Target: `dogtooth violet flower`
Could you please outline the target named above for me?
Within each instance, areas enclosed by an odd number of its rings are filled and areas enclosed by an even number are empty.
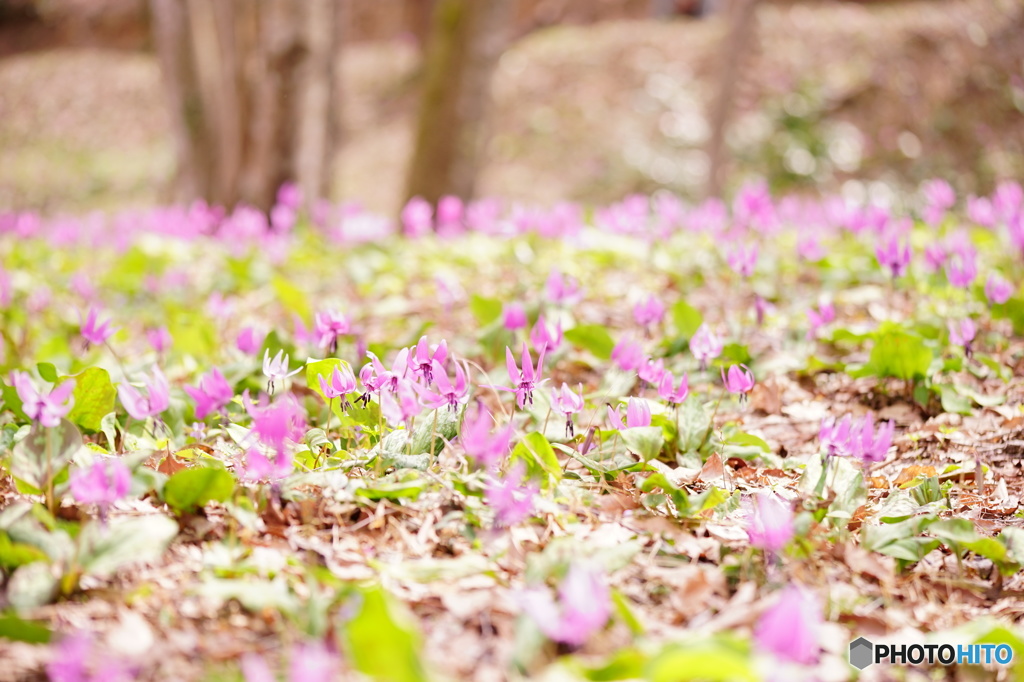
[[[723,368],[722,373],[723,382],[727,390],[731,393],[740,395],[741,400],[745,398],[747,393],[753,388],[755,381],[752,372],[745,365],[741,364],[730,366],[727,373]]]
[[[328,349],[332,356],[337,352],[338,337],[350,332],[350,323],[348,317],[333,311],[317,312],[314,319],[314,333],[319,347]]]
[[[70,489],[73,497],[81,504],[97,504],[100,508],[101,518],[105,516],[106,510],[110,505],[126,496],[131,486],[131,471],[120,459],[97,459],[90,467],[77,469],[70,475]]]
[[[203,420],[207,415],[222,409],[234,398],[234,391],[217,367],[213,369],[201,377],[198,387],[185,386],[184,390],[196,403],[195,415],[197,419]]]
[[[677,388],[674,384],[674,377],[671,371],[666,371],[662,377],[658,389],[659,397],[669,403],[675,405],[679,405],[685,401],[689,393],[688,382],[688,376],[684,373]]]
[[[758,249],[756,245],[752,245],[748,248],[741,245],[727,254],[727,262],[731,269],[743,277],[748,278],[752,276],[755,270],[758,257]]]
[[[540,314],[530,333],[530,342],[536,350],[548,352],[555,350],[560,346],[564,338],[562,326],[560,319],[556,324],[553,331],[551,327],[547,324],[543,314]]]
[[[572,277],[565,276],[557,269],[551,272],[546,282],[545,290],[548,301],[556,305],[572,305],[579,302],[581,298],[579,281]]]
[[[10,380],[22,402],[22,410],[29,419],[39,422],[43,427],[52,428],[58,426],[62,418],[66,416],[74,406],[74,398],[72,394],[75,387],[75,380],[67,380],[50,390],[48,394],[44,396],[36,389],[27,373],[15,370],[10,373]]]
[[[97,345],[103,345],[119,328],[112,328],[110,319],[102,322],[98,322],[98,311],[94,308],[90,308],[85,321],[81,324],[80,333],[84,337],[88,344]]]
[[[397,428],[400,424],[407,424],[420,413],[421,409],[415,388],[419,386],[405,378],[398,380],[396,389],[392,391],[383,391],[379,393],[380,407],[381,412],[390,425]]]
[[[909,242],[901,243],[899,236],[894,233],[886,237],[880,237],[875,251],[877,260],[880,266],[889,270],[893,278],[898,278],[904,274],[911,259],[911,248]]]
[[[891,445],[894,434],[895,425],[892,420],[880,424],[876,432],[872,414],[868,413],[864,418],[854,421],[849,414],[837,422],[833,416],[823,420],[819,433],[819,442],[827,458],[853,456],[868,464],[884,460]]]
[[[645,356],[642,345],[638,342],[629,338],[623,338],[614,347],[611,355],[611,359],[618,367],[624,371],[634,371],[644,362]]]
[[[412,354],[411,367],[413,374],[421,377],[428,385],[433,379],[433,366],[435,362],[442,365],[446,362],[448,356],[447,343],[443,338],[439,344],[430,346],[425,335],[420,338]]]
[[[553,598],[549,589],[542,587],[527,590],[520,594],[519,599],[522,609],[549,639],[574,647],[582,646],[594,634],[605,626],[613,612],[610,590],[602,575],[595,568],[573,561],[559,587],[557,601]]]
[[[262,400],[258,403],[253,403],[247,390],[242,395],[243,405],[252,420],[252,433],[265,445],[272,448],[279,453],[285,451],[286,440],[300,441],[305,431],[305,411],[289,393],[273,402]]]
[[[434,383],[438,391],[433,391],[428,387],[423,387],[416,383],[412,384],[413,389],[418,393],[426,406],[435,409],[446,406],[453,412],[457,411],[458,405],[468,400],[468,388],[466,378],[467,372],[459,362],[454,362],[455,374],[455,382],[450,381],[448,376],[441,364],[435,361],[432,374]]]
[[[638,325],[643,327],[647,327],[661,322],[665,314],[665,306],[655,295],[651,294],[645,299],[634,306],[633,311],[634,318]]]
[[[777,554],[794,536],[793,514],[789,505],[773,493],[759,493],[752,496],[753,500],[748,511],[746,528],[750,544],[771,554]]]
[[[754,636],[756,647],[760,650],[793,662],[806,665],[816,662],[820,653],[819,636],[823,622],[823,607],[820,599],[813,593],[796,585],[790,585],[782,591],[776,603],[762,614],[755,627]]]
[[[153,349],[159,354],[165,353],[170,347],[172,343],[172,337],[165,326],[147,329],[145,333],[147,340]]]
[[[506,346],[506,366],[512,387],[496,386],[496,389],[515,393],[518,407],[522,409],[527,404],[533,405],[533,393],[540,381],[545,353],[543,349],[540,351],[536,366],[534,367],[532,357],[525,341],[522,345],[521,361],[522,369],[517,366],[511,349]]]
[[[154,366],[151,376],[143,380],[147,390],[145,395],[137,388],[126,382],[119,384],[117,391],[122,404],[131,417],[138,420],[144,420],[148,418],[157,416],[169,407],[169,386],[166,378],[158,367]]]
[[[524,485],[525,469],[523,462],[519,462],[501,478],[491,476],[485,488],[485,501],[496,512],[496,525],[506,527],[514,525],[532,516],[536,497],[539,492],[539,486],[532,483]]]
[[[969,318],[965,318],[961,320],[949,320],[947,324],[949,333],[950,342],[955,345],[962,346],[967,357],[970,358],[973,352],[972,345],[977,331],[974,322]]]
[[[329,379],[325,379],[324,375],[318,375],[319,385],[323,394],[329,401],[338,398],[342,398],[341,405],[342,410],[345,411],[351,406],[345,397],[350,393],[354,392],[356,388],[356,380],[348,364],[345,363],[340,366],[335,366]]]
[[[991,273],[987,280],[984,289],[985,294],[990,303],[997,304],[1003,304],[1010,298],[1013,292],[1013,285],[997,273]]]
[[[255,355],[262,346],[265,335],[258,331],[253,326],[248,326],[241,330],[236,339],[236,347],[242,352],[248,355]]]
[[[552,389],[552,405],[554,409],[562,414],[566,417],[566,433],[567,437],[572,438],[574,434],[572,415],[583,409],[584,403],[581,386],[578,393],[573,391],[563,382],[560,389]]]
[[[648,385],[653,386],[658,386],[665,371],[663,358],[656,361],[652,358],[647,358],[637,369],[638,377]]]
[[[268,377],[268,392],[271,396],[274,393],[275,381],[282,381],[300,372],[301,368],[288,372],[290,356],[284,354],[284,350],[279,350],[275,356],[271,359],[269,355],[269,349],[266,349],[263,360],[263,374]]]
[[[622,420],[618,410],[609,405],[607,407],[608,416],[613,428],[620,430],[650,426],[652,420],[650,407],[646,400],[631,397],[628,401],[627,406],[625,424]]]
[[[706,368],[709,362],[717,358],[721,353],[723,349],[723,343],[715,333],[705,324],[701,324],[690,340],[689,347],[693,355],[700,363],[702,368]]]
[[[526,312],[521,304],[512,302],[505,304],[501,313],[503,326],[508,330],[512,331],[525,328],[528,323]]]
[[[291,651],[288,682],[333,682],[339,678],[341,667],[338,655],[321,641],[295,645]],[[258,654],[248,653],[241,658],[240,665],[245,682],[277,682],[277,678],[263,657]]]
[[[488,468],[495,467],[509,450],[514,427],[510,424],[492,434],[493,417],[481,403],[477,408],[475,417],[471,419],[467,411],[459,436],[459,440],[467,454],[475,459],[479,463]]]

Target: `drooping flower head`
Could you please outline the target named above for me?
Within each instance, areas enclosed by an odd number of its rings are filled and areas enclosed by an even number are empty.
[[[479,405],[474,417],[470,417],[468,409],[459,434],[459,440],[468,455],[472,457],[480,464],[487,468],[494,468],[508,452],[514,427],[510,424],[492,434],[491,429],[494,422],[493,418],[483,405]]]
[[[539,351],[543,350],[547,353],[555,350],[560,346],[564,338],[561,321],[559,320],[553,329],[547,324],[543,314],[540,314],[530,333],[530,342],[534,348]]]
[[[754,500],[747,517],[747,531],[749,540],[752,546],[761,549],[770,554],[777,554],[792,538],[794,534],[793,514],[789,505],[773,493],[760,493],[753,496]]]
[[[619,341],[613,349],[611,356],[612,361],[621,369],[625,371],[631,371],[635,370],[643,363],[645,356],[642,345],[638,342],[628,337]]]
[[[720,355],[724,347],[720,338],[705,324],[701,324],[690,340],[689,347],[693,355],[700,363],[702,368],[707,367],[708,364]]]
[[[519,600],[524,611],[549,639],[574,647],[580,647],[595,633],[603,628],[610,618],[612,611],[611,595],[605,579],[596,568],[574,561],[559,587],[557,603],[552,597],[550,590],[545,587],[533,588],[521,594]]]
[[[89,468],[76,468],[72,473],[70,479],[70,490],[76,501],[81,504],[97,504],[103,510],[127,495],[131,484],[131,472],[121,460],[104,458],[96,460]]]
[[[221,410],[234,398],[234,391],[217,367],[213,369],[201,377],[198,387],[185,386],[184,390],[196,403],[195,415],[197,419],[203,420],[207,415]]]
[[[652,417],[649,403],[645,400],[632,397],[628,399],[626,414],[626,421],[623,422],[618,410],[609,405],[607,409],[610,422],[613,428],[620,430],[631,428],[645,427],[651,425]]]
[[[117,390],[122,404],[131,417],[138,420],[144,420],[150,417],[156,417],[169,407],[169,386],[165,376],[158,367],[154,366],[151,375],[143,379],[146,390],[145,394],[135,387],[126,382],[119,384]]]
[[[168,330],[164,325],[159,327],[147,329],[145,333],[147,340],[152,348],[159,354],[165,353],[171,346],[172,342],[172,338]]]
[[[972,345],[976,335],[977,330],[972,318],[964,318],[960,320],[949,320],[947,324],[949,333],[950,343],[964,348],[965,354],[969,359],[972,355],[973,351]]]
[[[992,272],[987,280],[984,288],[985,294],[990,303],[995,304],[1003,304],[1010,298],[1013,292],[1013,285],[998,273]]]
[[[552,271],[547,280],[545,290],[548,301],[556,305],[573,305],[579,302],[581,298],[580,286],[578,280],[572,277],[563,276],[561,272],[557,269]]]
[[[528,321],[526,312],[521,304],[515,302],[505,303],[501,314],[503,326],[508,330],[513,331],[527,327]]]
[[[520,461],[501,478],[492,476],[485,487],[485,501],[495,512],[497,525],[506,527],[514,525],[532,516],[536,497],[539,492],[539,486],[533,483],[525,483],[525,467]]]
[[[911,248],[909,242],[902,243],[898,234],[889,234],[888,236],[880,237],[876,249],[876,258],[881,267],[888,270],[893,278],[901,277],[906,271],[911,259]]]
[[[351,325],[349,320],[345,315],[332,311],[317,312],[314,319],[314,333],[319,347],[326,349],[333,355],[337,353],[338,337],[350,333]]]
[[[29,419],[37,421],[44,427],[51,428],[58,426],[62,418],[66,416],[74,406],[74,398],[72,394],[75,387],[75,380],[66,380],[55,387],[44,397],[35,387],[30,377],[27,373],[15,370],[10,373],[10,380],[22,402],[22,410]]]
[[[262,346],[266,335],[250,325],[241,330],[236,339],[236,347],[242,352],[248,355],[255,355]]]
[[[433,391],[418,384],[412,384],[413,389],[418,393],[426,406],[435,409],[446,407],[453,412],[457,411],[458,405],[468,400],[467,370],[458,362],[453,362],[455,369],[455,381],[451,381],[441,364],[435,361],[433,367],[432,376],[437,389]]]
[[[247,391],[242,396],[244,406],[252,420],[252,432],[263,444],[278,453],[285,452],[286,440],[300,441],[305,430],[305,412],[291,394],[286,394],[273,402],[263,401],[254,405]]]
[[[527,344],[523,342],[521,360],[522,370],[517,366],[514,357],[510,348],[506,347],[506,367],[513,387],[495,387],[498,389],[516,393],[517,406],[521,409],[528,404],[533,405],[533,392],[540,382],[545,352],[540,351],[536,366],[535,367]]]
[[[731,393],[740,395],[741,400],[745,398],[747,393],[753,388],[755,381],[752,372],[745,365],[741,364],[730,366],[727,373],[723,368],[722,373],[723,382],[727,390]]]
[[[340,366],[336,366],[333,370],[329,380],[325,380],[323,375],[318,376],[319,385],[323,394],[329,401],[338,398],[342,398],[341,405],[342,410],[346,411],[351,406],[346,396],[356,390],[356,381],[351,369],[346,362]]]
[[[816,662],[820,653],[819,637],[823,620],[823,607],[820,599],[813,593],[796,585],[791,585],[782,591],[777,602],[762,614],[755,627],[754,639],[758,649],[786,660],[805,665]]]
[[[584,401],[582,395],[582,386],[578,392],[572,391],[564,381],[560,389],[552,389],[552,405],[554,409],[562,414],[566,417],[566,433],[567,437],[572,438],[574,434],[572,415],[582,410],[584,405]]]
[[[443,338],[440,343],[432,346],[428,343],[426,335],[423,335],[415,347],[410,363],[412,372],[424,380],[428,384],[433,381],[433,372],[434,362],[443,365],[446,361],[448,356],[447,343]]]
[[[635,305],[633,309],[634,318],[638,325],[646,328],[659,323],[663,320],[666,310],[664,305],[653,293],[645,299]]]
[[[738,274],[745,278],[751,277],[755,270],[758,257],[758,249],[756,244],[747,247],[743,246],[739,246],[729,252],[727,256],[728,265]]]
[[[285,354],[283,350],[279,350],[275,356],[271,359],[269,355],[269,349],[266,349],[263,360],[263,373],[268,379],[268,394],[273,395],[276,381],[283,381],[301,371],[301,367],[289,372],[289,356]]]
[[[654,360],[653,358],[648,358],[637,367],[638,376],[646,384],[652,386],[658,386],[665,373],[664,363],[663,359]]]
[[[684,373],[677,388],[674,384],[674,377],[672,372],[666,371],[662,377],[659,386],[659,397],[669,403],[675,405],[682,404],[686,399],[689,393],[688,382],[688,376]]]
[[[106,320],[101,323],[98,320],[98,311],[94,308],[90,308],[86,318],[80,327],[81,334],[88,344],[97,345],[103,345],[118,329],[111,326],[111,320]]]

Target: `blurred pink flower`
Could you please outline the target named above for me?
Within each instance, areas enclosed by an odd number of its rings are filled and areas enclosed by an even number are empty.
[[[514,525],[528,518],[532,515],[534,507],[534,500],[539,492],[539,487],[534,483],[524,484],[525,468],[523,464],[519,462],[501,478],[491,476],[486,485],[485,492],[485,501],[495,512],[497,525],[506,527]]]
[[[475,418],[470,418],[468,411],[464,419],[459,436],[459,440],[468,455],[487,468],[491,468],[498,464],[503,456],[508,452],[513,431],[513,425],[509,425],[492,434],[491,429],[494,422],[493,418],[483,405],[478,405]]]
[[[678,387],[674,387],[674,377],[672,372],[665,371],[658,387],[659,391],[659,397],[669,403],[675,405],[679,405],[685,401],[689,393],[688,382],[688,376],[684,373],[681,378]]]
[[[214,368],[200,378],[198,387],[185,386],[184,390],[196,403],[195,415],[197,419],[202,420],[209,414],[221,410],[234,398],[234,392],[231,386],[217,368]]]
[[[527,590],[519,595],[519,601],[524,611],[549,639],[574,647],[582,646],[595,633],[602,629],[608,621],[612,612],[611,594],[604,577],[594,568],[575,561],[570,567],[558,590],[558,600],[553,599],[550,590],[545,587],[539,587]]]
[[[91,467],[75,469],[70,477],[70,489],[75,500],[81,504],[96,504],[103,508],[107,507],[127,495],[131,484],[131,472],[125,464],[118,459],[109,459],[105,458],[96,460]]]
[[[755,627],[754,637],[757,648],[783,659],[806,665],[817,661],[820,650],[818,640],[824,620],[821,600],[813,593],[795,585],[791,585],[782,591],[776,603],[762,614]]]
[[[511,331],[521,329],[526,327],[528,323],[526,312],[522,305],[518,303],[513,302],[504,304],[501,315],[503,327]]]
[[[74,406],[73,392],[75,387],[75,381],[70,379],[63,382],[52,389],[45,397],[35,388],[30,377],[27,373],[15,370],[10,373],[10,380],[22,402],[22,410],[32,421],[38,421],[43,427],[52,428],[58,426],[62,418],[66,416]]]
[[[633,315],[637,324],[643,327],[648,327],[660,323],[663,319],[665,315],[665,306],[654,294],[650,294],[647,298],[634,306],[633,311]]]
[[[689,342],[689,347],[693,355],[700,363],[702,367],[706,367],[709,362],[717,358],[721,353],[723,349],[723,343],[713,331],[705,324],[701,324]]]
[[[771,554],[777,554],[792,538],[794,534],[793,514],[789,505],[773,493],[760,493],[753,495],[754,500],[749,509],[747,519],[747,533],[751,545]]]
[[[755,382],[752,372],[744,364],[730,366],[728,372],[723,369],[722,374],[723,382],[726,388],[730,393],[739,394],[742,400],[753,387]]]
[[[266,335],[258,331],[253,326],[249,326],[242,329],[236,339],[236,347],[242,352],[248,355],[255,355],[262,346]]]
[[[986,296],[990,303],[997,304],[1003,304],[1010,298],[1014,290],[1013,285],[998,273],[992,272],[986,282],[984,289]]]
[[[98,345],[104,344],[118,329],[110,327],[112,321],[108,320],[101,323],[98,322],[98,311],[94,308],[90,308],[86,318],[81,327],[81,334],[89,344]]]
[[[154,366],[151,375],[143,380],[147,390],[145,395],[138,389],[126,382],[119,383],[117,391],[122,404],[130,416],[138,420],[144,420],[148,418],[157,416],[169,407],[169,386],[165,376],[159,368]]]

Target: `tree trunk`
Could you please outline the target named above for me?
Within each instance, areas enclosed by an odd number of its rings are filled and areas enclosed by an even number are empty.
[[[150,0],[155,42],[164,77],[165,92],[172,114],[178,165],[176,199],[183,200],[200,197],[227,207],[242,202],[266,209],[271,206],[280,184],[296,180],[308,199],[328,195],[336,137],[338,79],[334,69],[338,47],[338,1],[329,0]]]
[[[756,7],[758,0],[732,0],[725,11],[728,24],[728,31],[723,40],[720,55],[718,90],[709,112],[711,131],[707,152],[709,164],[707,192],[708,196],[716,197],[721,195],[725,183],[726,157],[725,143],[729,123],[734,108],[738,84],[746,56],[750,53],[756,34]]]
[[[438,0],[434,13],[431,35],[428,41],[423,90],[413,156],[410,166],[407,187],[407,197],[419,196],[433,203],[446,194],[456,195],[465,200],[472,198],[484,139],[484,119],[489,104],[491,75],[506,41],[505,33],[512,4],[506,0]]]

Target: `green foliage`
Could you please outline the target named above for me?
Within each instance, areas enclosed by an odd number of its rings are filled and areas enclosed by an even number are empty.
[[[75,380],[75,387],[73,392],[74,406],[66,418],[89,432],[96,432],[100,430],[103,417],[114,411],[117,392],[110,379],[109,373],[104,369],[96,367],[91,367],[76,375],[69,377],[62,377],[60,381]]]
[[[347,656],[357,671],[371,678],[385,682],[423,682],[427,677],[419,657],[419,638],[406,617],[379,586],[365,588],[358,594],[359,612],[345,627],[344,634]]]
[[[236,481],[232,473],[222,468],[213,466],[206,466],[195,468],[183,469],[173,474],[166,482],[163,493],[165,502],[179,514],[192,512],[212,501],[223,502],[229,499],[234,492]]]
[[[670,309],[671,318],[677,334],[688,339],[693,336],[703,322],[703,316],[699,310],[683,300],[678,300]]]
[[[602,325],[579,325],[564,332],[564,339],[576,346],[585,349],[601,360],[608,360],[611,356],[615,343],[607,329]]]
[[[871,350],[868,363],[858,370],[850,372],[851,376],[858,377],[866,376],[889,377],[910,381],[926,378],[933,359],[933,353],[931,349],[920,335],[894,323],[887,322],[873,335],[874,343]]]
[[[525,437],[514,447],[510,461],[514,464],[521,461],[525,466],[528,477],[542,479],[545,483],[545,488],[562,479],[562,470],[551,444],[544,435],[538,432],[532,432]]]

